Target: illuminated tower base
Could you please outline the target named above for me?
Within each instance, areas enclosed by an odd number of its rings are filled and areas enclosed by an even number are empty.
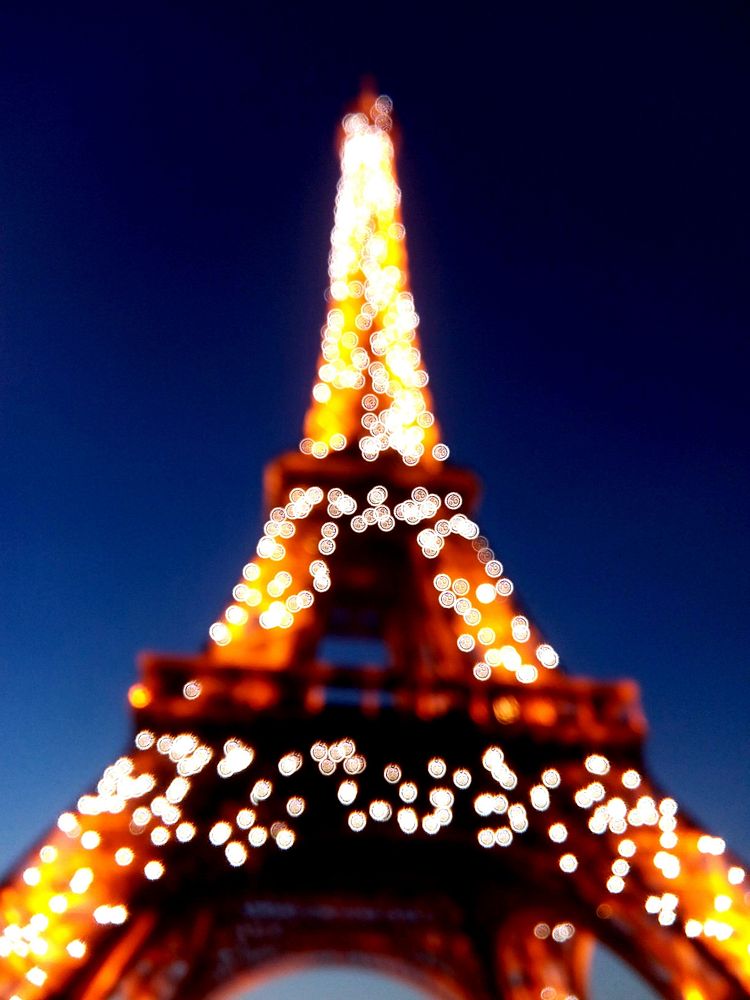
[[[268,522],[204,654],[188,657],[146,655],[130,698],[135,711],[134,744],[38,845],[2,889],[1,996],[22,1000],[162,1000],[219,997],[239,983],[255,981],[291,963],[338,960],[389,970],[441,996],[489,1000],[584,1000],[591,945],[602,940],[670,1000],[734,1000],[750,995],[745,873],[718,838],[703,833],[644,774],[641,752],[644,723],[634,684],[600,684],[563,674],[557,655],[515,603],[512,583],[473,519],[478,484],[470,473],[448,463],[426,386],[408,281],[387,98],[369,99],[343,122],[341,182],[332,241],[330,298],[319,369],[300,451],[272,462],[265,479]]]

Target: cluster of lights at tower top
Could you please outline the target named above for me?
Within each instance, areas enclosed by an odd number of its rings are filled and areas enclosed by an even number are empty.
[[[14,985],[10,1000],[49,996],[111,926],[126,924],[135,881],[156,882],[168,876],[172,859],[198,842],[220,850],[231,869],[252,866],[260,851],[292,849],[304,836],[303,818],[321,805],[306,798],[298,777],[312,768],[329,787],[352,835],[389,828],[409,837],[439,838],[461,808],[470,815],[469,832],[475,846],[501,853],[526,833],[540,838],[554,857],[554,877],[574,876],[593,836],[605,839],[612,861],[601,891],[603,900],[637,895],[642,912],[665,928],[676,924],[687,938],[699,937],[745,975],[750,965],[750,922],[744,914],[745,871],[725,858],[723,841],[679,820],[676,801],[659,796],[636,769],[594,752],[561,766],[552,761],[531,781],[515,770],[497,742],[466,760],[456,748],[438,748],[417,767],[396,757],[384,760],[346,735],[301,746],[291,732],[285,752],[272,756],[234,736],[217,746],[189,732],[169,733],[142,729],[135,738],[135,752],[106,768],[94,792],[80,797],[75,810],[61,814],[56,832],[27,861],[19,880],[3,891],[0,953]],[[323,332],[322,356],[300,451],[319,460],[346,449],[370,463],[390,449],[408,466],[424,468],[424,483],[408,489],[376,485],[368,488],[295,486],[284,505],[272,508],[253,559],[246,564],[222,618],[210,627],[214,658],[255,635],[288,631],[335,582],[335,551],[342,532],[398,531],[413,538],[421,555],[432,563],[433,597],[451,623],[457,650],[466,655],[467,674],[480,682],[544,686],[560,657],[512,604],[513,585],[455,489],[440,494],[430,487],[430,473],[449,453],[438,437],[416,334],[418,320],[408,288],[404,234],[394,169],[389,98],[379,97],[368,110],[344,118],[340,181],[331,243],[329,308]],[[200,798],[216,805],[215,816],[190,806],[197,784],[224,781],[227,794]],[[563,944],[576,932],[572,922],[536,923],[533,936]],[[201,700],[202,683],[196,678],[183,685],[185,702]],[[681,875],[701,869],[699,888],[685,891]],[[506,698],[498,700],[494,716],[499,723],[511,721]],[[143,686],[136,686],[131,700],[136,708],[146,706]],[[550,985],[541,990],[540,1000],[564,1000]],[[686,998],[709,1000],[698,988],[690,985]],[[606,920],[610,904],[603,901],[596,914]]]
[[[356,440],[363,459],[373,462],[384,451],[395,450],[406,465],[416,465],[424,458],[443,462],[448,456],[448,448],[439,441],[427,389],[428,375],[422,367],[416,332],[418,321],[408,283],[404,228],[400,215],[400,193],[396,180],[390,116],[392,102],[383,95],[375,100],[368,114],[361,111],[347,115],[342,124],[341,167],[329,261],[329,309],[322,332],[321,359],[313,392],[314,404],[308,414],[300,450],[322,460],[331,451],[341,451]]]

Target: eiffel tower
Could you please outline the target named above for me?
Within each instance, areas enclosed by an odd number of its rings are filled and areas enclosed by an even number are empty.
[[[599,683],[571,676],[514,600],[513,585],[473,518],[479,484],[472,473],[450,463],[433,411],[416,331],[395,171],[390,99],[365,94],[341,128],[341,169],[330,255],[330,284],[319,366],[299,450],[272,461],[264,480],[268,516],[263,533],[202,653],[192,656],[146,655],[129,697],[134,713],[134,743],[33,849],[1,889],[0,988],[8,1000],[166,1000],[225,996],[237,983],[254,982],[285,963],[331,958],[388,969],[439,997],[518,1000],[585,1000],[591,945],[605,942],[668,1000],[725,1000],[750,996],[750,927],[744,870],[718,837],[705,832],[647,777],[642,760],[644,721],[634,683]]]

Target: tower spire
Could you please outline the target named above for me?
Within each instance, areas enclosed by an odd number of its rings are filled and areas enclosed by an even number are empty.
[[[449,451],[440,441],[417,333],[419,320],[410,290],[405,235],[395,165],[391,98],[383,95],[376,97],[366,86],[355,107],[342,119],[340,135],[341,176],[338,186],[329,260],[328,309],[322,331],[321,353],[311,403],[306,416],[301,451],[322,459],[332,451],[359,450],[364,460],[373,461],[384,452],[395,451],[407,466],[444,460]]]

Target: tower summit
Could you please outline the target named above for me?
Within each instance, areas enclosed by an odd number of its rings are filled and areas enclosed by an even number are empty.
[[[306,418],[301,451],[322,459],[330,450],[359,449],[364,460],[373,461],[384,452],[395,451],[408,466],[446,459],[448,450],[440,444],[417,334],[418,319],[409,289],[407,257],[394,160],[390,98],[364,95],[357,109],[343,118],[340,138],[341,178],[338,186],[329,260],[329,309],[322,332],[321,356],[311,405]]]
[[[450,462],[435,419],[419,343],[395,170],[390,98],[368,96],[341,122],[341,168],[329,262],[330,285],[318,369],[300,448],[273,461],[265,475],[267,523],[203,652],[193,656],[145,655],[129,698],[135,714],[133,744],[33,848],[0,890],[0,990],[11,1000],[129,1000],[214,997],[291,962],[334,957],[388,968],[439,996],[505,1000],[584,1000],[590,947],[597,938],[617,952],[669,1000],[732,1000],[750,996],[750,928],[745,871],[717,836],[705,833],[650,781],[642,764],[643,717],[633,683],[599,684],[564,673],[558,655],[516,604],[511,580],[474,519],[476,478]]]

